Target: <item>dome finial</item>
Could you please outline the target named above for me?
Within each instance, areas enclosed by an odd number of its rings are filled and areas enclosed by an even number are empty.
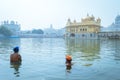
[[[87,12],[87,17],[89,17],[89,14]]]

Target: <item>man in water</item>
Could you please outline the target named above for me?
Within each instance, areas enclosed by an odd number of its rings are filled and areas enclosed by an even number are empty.
[[[17,77],[21,76],[19,74],[19,69],[21,64],[22,58],[21,60],[21,55],[17,52],[19,52],[19,47],[16,47],[13,49],[14,53],[10,55],[10,60],[11,68],[14,68],[15,72],[14,73],[16,76]]]
[[[17,62],[21,62],[22,61],[21,56],[18,52],[19,52],[19,47],[16,47],[13,49],[14,53],[10,55],[10,62],[14,62],[12,63]]]
[[[72,57],[70,55],[66,55],[66,69],[69,70],[71,69],[71,64],[72,66],[71,60],[72,62]]]

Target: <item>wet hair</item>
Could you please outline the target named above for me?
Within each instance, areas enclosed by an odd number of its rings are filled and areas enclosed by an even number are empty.
[[[16,47],[12,50],[16,53],[19,52],[19,47]]]

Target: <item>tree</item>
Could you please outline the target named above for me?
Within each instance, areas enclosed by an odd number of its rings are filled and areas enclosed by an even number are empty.
[[[12,32],[4,26],[0,26],[0,34],[1,34],[5,36],[11,36],[12,34]]]
[[[44,33],[43,30],[39,29],[36,29],[32,30],[32,33],[39,34],[43,34]]]

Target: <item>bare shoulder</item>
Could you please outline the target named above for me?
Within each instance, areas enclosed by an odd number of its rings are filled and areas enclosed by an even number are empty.
[[[9,56],[13,56],[14,54],[13,53]]]
[[[21,56],[19,53],[18,56]]]

